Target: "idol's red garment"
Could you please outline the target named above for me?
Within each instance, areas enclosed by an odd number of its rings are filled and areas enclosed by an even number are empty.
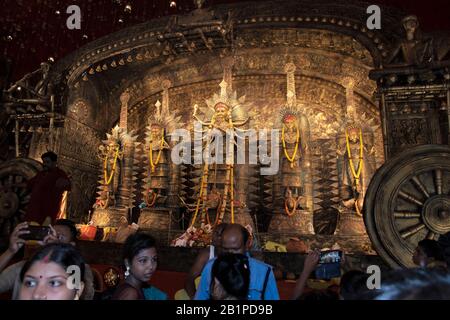
[[[31,192],[31,196],[25,217],[25,221],[34,221],[42,224],[47,216],[51,216],[51,221],[54,222],[60,209],[61,202],[64,191],[70,191],[70,180],[64,171],[58,168],[53,168],[47,171],[41,171],[34,177],[27,182],[27,187]],[[64,188],[59,188],[56,186],[58,178],[69,181],[69,186]]]

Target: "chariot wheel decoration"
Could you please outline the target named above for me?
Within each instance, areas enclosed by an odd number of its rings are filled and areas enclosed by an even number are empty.
[[[375,174],[368,188],[365,201],[364,216],[367,231],[375,249],[388,265],[395,268],[402,267],[413,267],[412,256],[418,242],[423,239],[438,239],[440,235],[450,231],[450,147],[435,145],[425,145],[410,149],[387,161]]]
[[[25,159],[19,158],[17,159],[10,160],[0,165],[0,235],[4,236],[9,234],[15,226],[18,223],[23,220],[26,211],[26,207],[30,199],[30,194],[27,190],[25,184],[28,180],[37,174],[42,168],[42,164],[32,159]]]

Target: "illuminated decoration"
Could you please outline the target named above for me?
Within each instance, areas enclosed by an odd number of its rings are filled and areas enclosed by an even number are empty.
[[[369,71],[384,63],[383,58],[393,46],[391,42],[403,36],[400,23],[384,25],[382,30],[364,30],[364,21],[328,0],[317,5],[317,10],[308,10],[296,1],[287,1],[281,6],[257,2],[250,8],[240,4],[228,4],[152,21],[153,17],[163,15],[172,1],[146,1],[147,12],[137,1],[109,1],[112,14],[95,10],[103,1],[87,3],[83,11],[86,17],[98,13],[94,31],[90,22],[82,32],[65,36],[48,26],[50,36],[42,41],[31,33],[36,43],[23,42],[27,53],[35,49],[36,56],[59,58],[51,74],[53,89],[65,91],[54,96],[66,119],[60,138],[61,154],[65,166],[78,169],[75,178],[71,217],[87,213],[82,196],[95,193],[83,181],[95,186],[94,176],[101,173],[100,184],[107,183],[112,174],[117,151],[113,147],[107,159],[112,165],[103,171],[105,156],[95,160],[95,152],[101,138],[114,127],[118,114],[117,97],[128,87],[131,97],[128,118],[129,128],[136,129],[141,144],[137,156],[119,161],[137,162],[140,177],[136,181],[123,184],[124,189],[135,184],[139,194],[124,192],[121,199],[124,208],[136,207],[133,196],[144,202],[144,191],[151,209],[160,209],[160,200],[177,185],[188,191],[180,196],[186,204],[173,214],[171,234],[185,228],[195,212],[199,194],[204,197],[211,217],[226,202],[224,217],[231,218],[231,207],[247,207],[261,231],[271,236],[290,233],[312,236],[308,228],[291,222],[312,221],[304,218],[307,212],[314,216],[314,228],[328,220],[318,216],[322,212],[332,208],[356,218],[354,203],[346,206],[342,202],[356,199],[339,195],[339,187],[363,186],[367,166],[364,162],[359,173],[361,142],[369,153],[375,148],[378,166],[393,153],[414,144],[436,143],[437,138],[445,142],[446,119],[441,116],[447,112],[435,112],[446,95],[439,91],[439,105],[426,101],[424,107],[410,99],[394,99],[398,92],[392,91],[385,97],[388,105],[381,108],[373,97],[378,86],[387,86],[386,78],[394,73],[396,84],[405,81],[413,87],[420,80],[421,74],[408,75],[392,72],[381,76],[379,82],[369,80]],[[226,103],[214,104],[209,110],[203,102],[216,91],[223,57],[234,53],[236,61],[233,83],[235,91],[257,110],[259,118],[254,118],[241,129],[279,129],[281,141],[278,145],[281,166],[278,174],[263,178],[258,174],[266,164],[258,163],[242,170],[211,165],[203,177],[203,166],[180,166],[177,184],[169,182],[161,183],[167,193],[141,182],[147,171],[153,181],[167,176],[167,172],[159,173],[170,161],[164,163],[163,140],[170,146],[170,130],[165,128],[166,138],[155,138],[163,133],[162,128],[155,128],[154,149],[145,144],[147,120],[154,110],[154,103],[161,98],[161,79],[170,77],[174,84],[170,91],[172,102],[172,113],[181,115],[191,133],[194,120],[190,107],[198,102],[197,117],[221,130],[230,124],[216,119],[227,116],[233,106]],[[354,79],[354,97],[346,102],[355,109],[358,120],[379,122],[385,111],[387,127],[369,134],[366,127],[360,126],[362,134],[353,144],[345,122],[346,89],[341,80],[348,76]],[[20,123],[16,131],[23,137],[33,130],[32,155],[44,139],[39,131],[46,131],[46,126]],[[78,123],[71,115],[70,104],[82,98],[88,107],[88,121]],[[288,77],[295,76],[297,91],[284,87],[284,61],[291,61],[300,69],[294,74],[287,69]],[[69,55],[71,49],[80,43],[83,34],[96,41]],[[286,107],[297,112],[279,120],[279,110]],[[428,132],[433,114],[440,125],[432,135]],[[302,133],[301,115],[309,121],[310,129]],[[22,39],[19,31],[4,30],[15,39]],[[46,52],[45,44],[64,43]],[[126,15],[123,11],[127,4],[132,4],[132,13]],[[5,40],[7,55],[14,56],[9,44]],[[117,32],[124,27],[118,22],[118,18],[131,27]],[[180,1],[176,1],[177,8],[189,9]],[[446,53],[441,49],[435,58],[444,57]],[[392,21],[402,21],[394,11]],[[341,175],[344,171],[348,173],[348,184]],[[197,214],[201,224],[202,202]],[[187,1],[191,7],[203,1]],[[272,221],[280,222],[280,226],[269,227]],[[330,235],[335,231],[330,226],[325,234]],[[279,216],[290,222],[281,225]],[[55,19],[54,6],[48,13]],[[243,189],[244,196],[239,197],[239,188]],[[138,26],[134,24],[143,21],[150,21]],[[113,176],[120,171],[117,164]],[[290,104],[295,97],[299,104]],[[228,78],[222,85],[231,84]],[[41,22],[47,22],[44,13]],[[440,79],[445,79],[445,69]]]
[[[105,284],[108,288],[113,288],[117,286],[119,284],[120,280],[120,274],[117,270],[113,268],[108,268],[103,275],[103,280]]]

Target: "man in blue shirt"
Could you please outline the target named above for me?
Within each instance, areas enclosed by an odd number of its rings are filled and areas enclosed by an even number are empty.
[[[274,275],[271,266],[253,258],[249,257],[250,277],[250,282],[248,296],[248,300],[279,300],[279,295]],[[222,253],[234,253],[245,254],[249,238],[249,235],[246,229],[242,226],[238,224],[230,224],[224,229],[222,236]],[[211,259],[205,266],[202,272],[199,286],[195,296],[195,300],[205,300],[210,299],[211,283],[211,269],[215,259]]]

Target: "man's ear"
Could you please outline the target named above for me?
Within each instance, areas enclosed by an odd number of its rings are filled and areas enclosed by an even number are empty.
[[[250,236],[247,241],[245,246],[247,250],[250,250],[252,248],[253,242],[253,237]]]

